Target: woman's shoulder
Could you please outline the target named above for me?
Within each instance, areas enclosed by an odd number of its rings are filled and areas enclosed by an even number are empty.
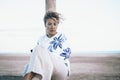
[[[42,35],[41,37],[40,35],[37,41],[37,44],[39,44],[44,41],[45,41],[46,37],[46,35]]]
[[[59,35],[63,34],[61,35],[65,35],[65,33],[61,32],[56,33]]]
[[[67,39],[66,35],[64,33],[58,32],[56,36],[59,38],[62,38]]]

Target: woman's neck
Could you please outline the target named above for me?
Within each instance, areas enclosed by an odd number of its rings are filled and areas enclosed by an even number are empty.
[[[54,34],[46,34],[48,38],[50,38],[57,34],[57,32]]]

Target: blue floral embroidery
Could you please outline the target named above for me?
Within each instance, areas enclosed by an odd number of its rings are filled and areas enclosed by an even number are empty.
[[[62,44],[64,41],[63,36],[62,38],[62,33],[60,36],[56,37],[53,38],[53,41],[50,42],[50,46],[48,48],[50,52],[54,52],[52,51],[57,49],[57,47],[58,47],[62,49]]]
[[[65,49],[64,49],[62,53],[61,52],[60,56],[65,57],[64,60],[70,57],[71,51],[71,49],[69,48]]]

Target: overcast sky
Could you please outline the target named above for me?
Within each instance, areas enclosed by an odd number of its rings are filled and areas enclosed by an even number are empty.
[[[70,40],[70,44],[73,51],[74,52],[82,52],[103,51],[120,51],[120,0],[56,0],[57,10],[57,11],[63,15],[64,19],[64,20],[59,26],[59,31],[63,32],[67,35],[69,40]],[[45,4],[44,0],[0,0],[0,37],[1,35],[0,42],[0,51],[2,52],[6,51],[17,52],[27,52],[36,45],[36,42],[39,36],[43,35],[45,31],[44,32],[43,16],[45,12]]]

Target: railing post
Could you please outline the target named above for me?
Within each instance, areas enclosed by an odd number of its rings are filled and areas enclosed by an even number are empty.
[[[56,11],[56,0],[45,0],[45,2],[46,12],[49,11]]]

